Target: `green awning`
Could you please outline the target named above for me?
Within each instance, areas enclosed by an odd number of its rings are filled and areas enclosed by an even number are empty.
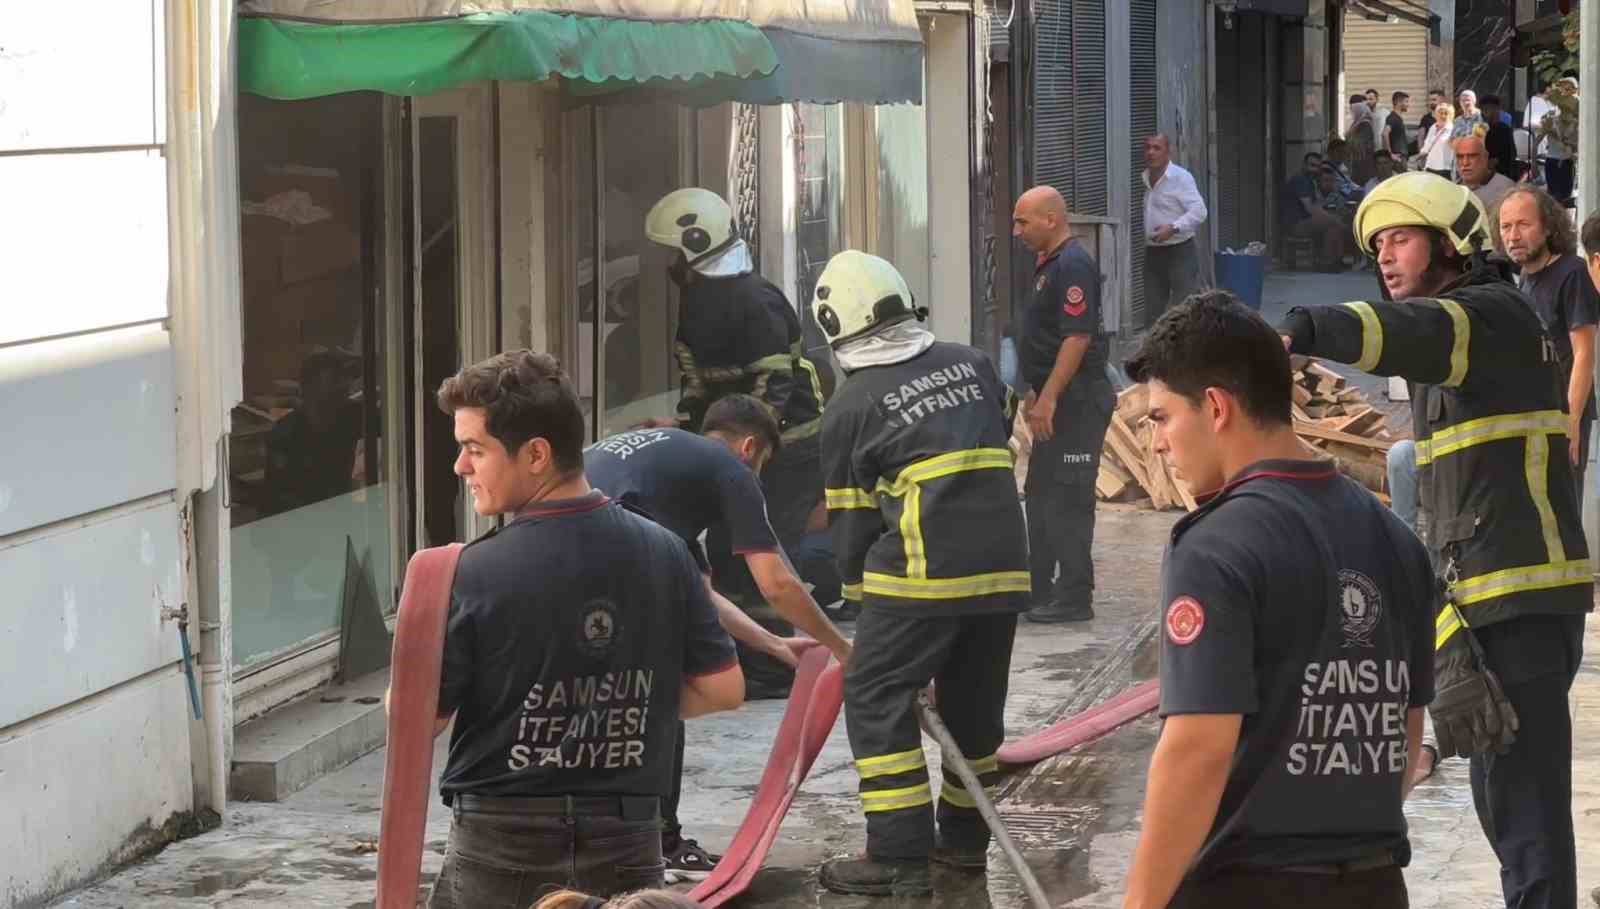
[[[299,99],[365,90],[400,96],[423,96],[471,83],[490,80],[541,82],[556,78],[614,89],[622,85],[644,87],[672,84],[700,88],[720,81],[754,79],[772,74],[778,67],[778,55],[762,30],[747,22],[725,19],[653,21],[528,10],[511,13],[478,13],[452,18],[407,22],[339,24],[241,16],[238,28],[239,87],[243,91],[280,100]]]

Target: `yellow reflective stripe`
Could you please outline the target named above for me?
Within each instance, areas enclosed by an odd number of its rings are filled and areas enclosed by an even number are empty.
[[[1529,494],[1539,515],[1541,528],[1547,551],[1547,557],[1551,563],[1563,560],[1565,553],[1548,491],[1548,474],[1550,455],[1549,437],[1543,435],[1535,435],[1528,438],[1525,447],[1525,473]]]
[[[1592,583],[1592,567],[1588,558],[1531,566],[1505,569],[1461,580],[1453,587],[1453,599],[1458,606],[1467,606],[1515,593],[1547,589],[1563,586]]]
[[[1354,365],[1359,370],[1369,372],[1376,368],[1382,354],[1384,340],[1382,323],[1371,305],[1365,302],[1352,302],[1344,304],[1359,317],[1362,323],[1362,345],[1360,357]]]
[[[1453,341],[1450,361],[1451,367],[1449,375],[1443,383],[1444,387],[1458,387],[1463,384],[1467,374],[1471,329],[1471,323],[1466,313],[1458,302],[1446,299],[1441,299],[1437,301],[1451,317],[1453,324]]]
[[[991,469],[1011,470],[1013,466],[1011,452],[1004,448],[981,448],[951,452],[911,464],[900,471],[893,484],[880,483],[880,491],[886,489],[895,495],[900,495],[916,484],[956,473],[974,470]]]
[[[861,602],[863,594],[863,586],[860,582],[855,584],[845,584],[842,588],[842,598],[847,601],[854,602]]]
[[[897,753],[858,759],[854,762],[862,779],[869,779],[914,771],[927,767],[924,753],[920,747],[915,749]]]
[[[970,809],[975,809],[977,805],[976,801],[968,791],[960,784],[945,782],[940,788],[940,796],[942,800],[957,808]]]
[[[876,791],[865,791],[860,794],[864,812],[870,813],[899,810],[931,804],[932,800],[931,787],[927,782],[915,786],[897,789]]]
[[[1491,416],[1463,422],[1437,431],[1428,439],[1416,442],[1416,458],[1419,466],[1472,446],[1505,439],[1550,435],[1567,435],[1567,416],[1559,410],[1543,410]]]
[[[813,394],[819,411],[823,408],[824,395],[819,375],[814,364],[805,355],[803,339],[795,342],[791,349],[791,355],[801,367],[809,376]]]
[[[750,372],[775,371],[784,371],[793,372],[793,359],[790,353],[781,353],[763,357],[743,368]]]
[[[871,572],[865,574],[863,588],[865,592],[886,596],[915,599],[951,599],[1010,592],[1031,592],[1031,577],[1028,571],[1003,571],[962,577],[933,579],[921,578],[906,578]]]
[[[866,509],[876,510],[879,504],[876,495],[868,491],[855,488],[826,488],[825,493],[826,507],[831,510]]]
[[[980,776],[987,773],[997,772],[999,767],[997,755],[992,754],[988,756],[970,761],[970,765],[975,774]]]
[[[819,417],[811,421],[792,427],[782,432],[780,438],[786,444],[817,435],[820,431],[822,419]]]
[[[904,543],[907,577],[913,579],[924,579],[927,575],[927,563],[926,544],[922,537],[920,525],[920,501],[922,494],[921,486],[913,483],[904,494],[900,528]]]
[[[1442,649],[1446,642],[1459,630],[1466,626],[1454,605],[1447,604],[1436,617],[1436,650]]]

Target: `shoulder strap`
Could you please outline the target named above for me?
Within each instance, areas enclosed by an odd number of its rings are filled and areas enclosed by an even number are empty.
[[[403,587],[393,645],[378,861],[377,909],[415,909],[431,781],[434,729],[438,711],[445,628],[454,576],[463,545],[455,543],[418,551],[409,562]]]

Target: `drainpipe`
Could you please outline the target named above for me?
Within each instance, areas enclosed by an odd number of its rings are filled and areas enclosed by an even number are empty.
[[[232,732],[231,633],[228,575],[225,447],[228,413],[241,397],[241,352],[239,332],[239,213],[233,43],[235,16],[233,0],[175,0],[166,5],[168,217],[170,246],[169,313],[178,400],[177,489],[182,506],[182,542],[186,581],[184,599],[201,692],[201,718],[191,723],[191,755],[195,810],[210,808],[220,816],[225,809]]]

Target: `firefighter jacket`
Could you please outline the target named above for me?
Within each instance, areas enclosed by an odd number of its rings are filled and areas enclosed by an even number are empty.
[[[1566,438],[1565,394],[1559,386],[1554,350],[1528,300],[1490,267],[1479,267],[1435,298],[1292,309],[1285,323],[1292,351],[1344,362],[1376,375],[1399,375],[1410,381],[1421,501],[1430,514],[1430,542],[1455,607],[1439,612],[1435,645],[1442,648],[1460,627],[1488,625],[1525,615],[1583,613],[1592,610],[1592,574]]]
[[[698,432],[707,408],[718,399],[730,393],[751,394],[769,405],[777,415],[784,443],[815,436],[820,428],[823,396],[816,369],[804,355],[799,318],[781,291],[756,273],[727,277],[698,276],[683,288],[675,350],[680,369],[682,396],[677,409],[685,415],[686,428]]]
[[[826,499],[835,552],[848,600],[916,615],[957,616],[1021,610],[1031,589],[1025,530],[1008,445],[1015,400],[984,353],[962,345],[938,342],[905,362],[863,368],[850,373],[836,392],[823,420],[822,441]]]

